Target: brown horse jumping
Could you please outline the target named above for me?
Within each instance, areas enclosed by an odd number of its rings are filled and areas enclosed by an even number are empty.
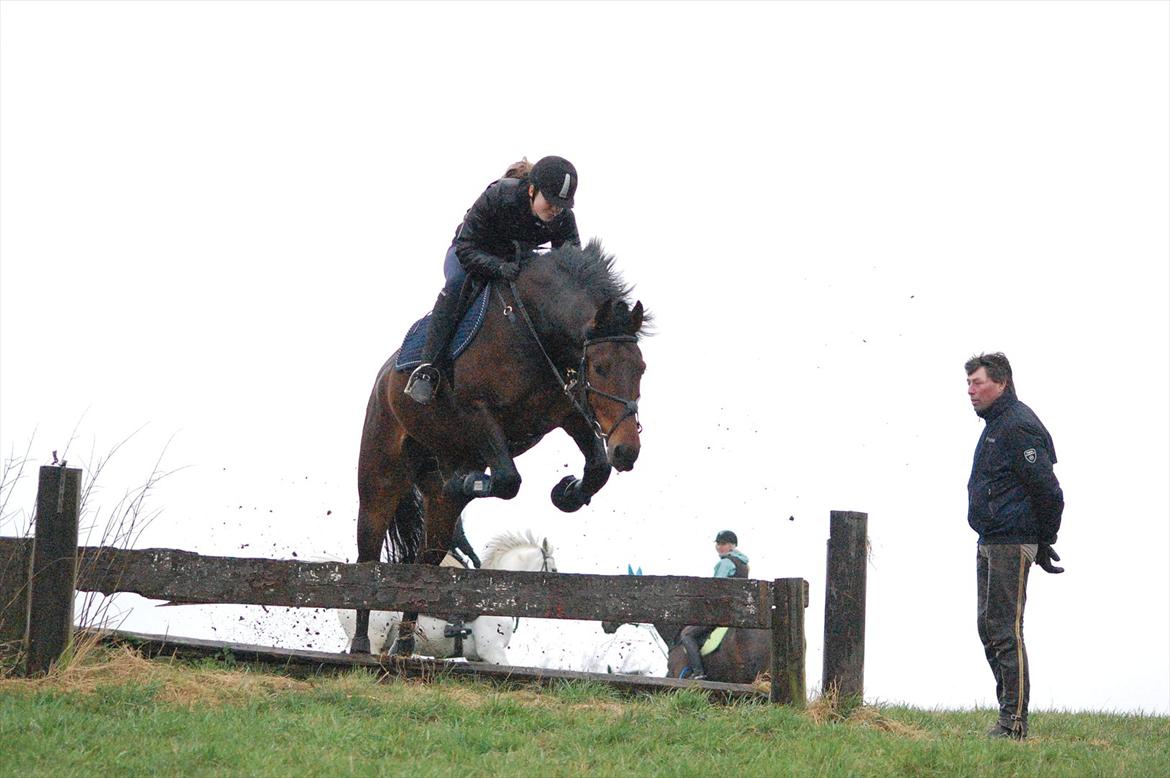
[[[394,561],[438,564],[450,547],[461,510],[475,497],[514,498],[522,482],[514,460],[557,427],[566,430],[586,459],[582,477],[567,476],[552,489],[552,501],[561,511],[576,511],[606,484],[612,470],[631,471],[640,451],[640,427],[637,416],[641,377],[646,367],[637,341],[648,318],[640,301],[631,307],[627,300],[631,290],[613,269],[613,258],[603,252],[600,243],[592,240],[584,249],[571,246],[519,257],[521,272],[512,284],[494,282],[482,329],[442,379],[435,400],[423,406],[402,394],[408,374],[395,370],[396,353],[380,368],[368,403],[358,463],[359,510],[357,531],[358,563],[378,560],[388,537]],[[368,611],[358,611],[352,653],[369,652]],[[409,641],[400,640],[400,648],[409,649]]]

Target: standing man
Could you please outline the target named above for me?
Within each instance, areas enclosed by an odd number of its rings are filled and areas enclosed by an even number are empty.
[[[750,578],[750,569],[747,556],[737,548],[738,539],[735,533],[729,530],[723,530],[717,533],[715,540],[716,551],[720,558],[714,569],[713,577]],[[679,643],[683,646],[688,658],[688,666],[682,670],[679,677],[702,681],[706,677],[701,657],[700,641],[704,641],[714,630],[714,626],[704,625],[690,625],[683,628],[679,636]]]
[[[1026,738],[1029,692],[1029,671],[1023,635],[1023,621],[1028,573],[1032,561],[1051,574],[1064,572],[1052,562],[1061,559],[1053,549],[1064,506],[1063,492],[1052,469],[1057,460],[1050,434],[1032,410],[1017,398],[1009,361],[1002,352],[973,356],[965,365],[970,403],[986,424],[977,445],[968,486],[969,500],[968,524],[979,534],[977,549],[978,631],[996,682],[1000,716],[988,736],[1021,739]]]

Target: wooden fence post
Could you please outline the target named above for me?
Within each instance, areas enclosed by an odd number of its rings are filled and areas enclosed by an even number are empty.
[[[29,675],[46,673],[60,657],[70,642],[73,632],[73,609],[76,580],[81,469],[44,465],[39,472],[39,478],[28,626],[28,641],[26,671]]]
[[[772,585],[773,594],[770,702],[804,707],[806,701],[806,670],[804,621],[805,599],[805,581],[799,578],[775,579]]]
[[[826,590],[824,625],[824,650],[822,695],[835,688],[840,700],[850,698],[863,699],[866,580],[867,550],[867,513],[846,511],[830,511],[830,537],[828,542]]]
[[[26,637],[29,601],[29,583],[33,542],[29,537],[15,549],[15,553],[10,556],[0,555],[0,644],[10,646],[23,643]]]

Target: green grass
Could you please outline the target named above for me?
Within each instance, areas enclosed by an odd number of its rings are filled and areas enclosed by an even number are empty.
[[[603,684],[560,683],[550,687],[513,689],[455,679],[383,682],[363,670],[338,676],[293,678],[243,665],[149,661],[125,651],[94,650],[47,680],[0,679],[0,776],[89,775],[146,776],[455,775],[872,776],[1170,776],[1170,719],[1152,716],[1035,712],[1030,723],[1032,737],[1024,743],[985,740],[982,733],[995,717],[990,711],[926,711],[909,708],[862,706],[845,719],[824,707],[800,711],[757,703],[717,706],[695,691],[626,699]]]

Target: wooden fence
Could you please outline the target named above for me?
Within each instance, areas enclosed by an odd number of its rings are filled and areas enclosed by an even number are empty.
[[[128,549],[77,546],[80,469],[41,467],[34,538],[0,538],[0,642],[25,640],[27,673],[45,673],[64,651],[72,637],[74,591],[109,593],[128,592],[181,604],[246,604],[297,607],[484,614],[497,616],[721,625],[772,630],[771,701],[802,706],[806,700],[804,611],[808,603],[807,581],[795,577],[770,581],[676,576],[615,576],[458,569],[382,563],[317,562],[209,556],[171,549]],[[865,514],[832,513],[828,586],[831,602],[850,606],[826,608],[824,685],[861,695],[864,636]]]

